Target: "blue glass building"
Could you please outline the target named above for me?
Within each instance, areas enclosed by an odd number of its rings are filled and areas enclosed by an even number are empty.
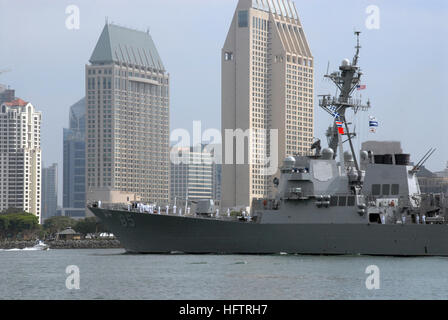
[[[85,217],[86,196],[85,179],[85,164],[86,160],[85,155],[85,149],[86,145],[85,138],[86,108],[86,102],[84,97],[70,108],[69,124],[69,128],[63,129],[63,206],[62,215],[70,216],[74,218],[78,218]]]

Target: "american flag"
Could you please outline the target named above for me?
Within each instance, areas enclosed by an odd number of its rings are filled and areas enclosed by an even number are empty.
[[[357,85],[357,90],[364,90],[368,87],[366,85]]]

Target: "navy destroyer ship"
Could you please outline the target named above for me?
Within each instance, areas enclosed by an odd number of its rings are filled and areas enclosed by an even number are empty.
[[[151,206],[122,204],[106,205],[97,202],[89,205],[88,209],[96,216],[116,235],[128,253],[169,253],[176,252],[202,254],[208,253],[229,254],[274,254],[278,253],[332,255],[444,256],[448,256],[448,228],[443,205],[445,200],[442,194],[421,194],[416,173],[435,150],[430,150],[418,163],[410,166],[410,156],[405,154],[387,155],[377,155],[367,150],[356,153],[353,144],[354,132],[350,132],[350,125],[346,118],[347,111],[369,110],[370,103],[363,105],[361,101],[352,97],[361,82],[362,73],[358,63],[360,48],[358,31],[356,53],[352,61],[345,59],[337,71],[326,75],[337,87],[337,96],[321,95],[319,103],[334,121],[327,132],[328,148],[322,149],[320,140],[313,143],[311,156],[296,155],[286,158],[280,170],[281,176],[273,180],[277,193],[272,199],[258,199],[253,201],[250,214],[238,217],[216,214],[200,215],[192,213],[180,215],[174,210],[161,213],[160,207],[156,210]],[[344,152],[344,144],[349,144],[349,150]]]

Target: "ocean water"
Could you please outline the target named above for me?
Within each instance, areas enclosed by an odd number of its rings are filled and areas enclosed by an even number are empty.
[[[227,300],[252,299],[256,300],[347,299],[448,299],[448,258],[407,258],[351,256],[251,255],[129,255],[119,248],[106,250],[53,250],[45,251],[23,250],[0,250],[0,299],[57,299],[84,300],[97,299],[206,300],[210,299]],[[373,265],[378,267],[379,275],[379,289],[369,290],[366,286],[366,279],[370,276],[366,272],[366,268]],[[76,275],[66,273],[67,266],[76,266],[79,271],[79,289],[68,289],[66,283],[68,278]]]

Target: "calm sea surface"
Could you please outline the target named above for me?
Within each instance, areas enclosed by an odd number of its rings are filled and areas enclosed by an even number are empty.
[[[230,299],[234,300],[243,299],[400,299],[448,299],[448,258],[401,258],[345,256],[336,257],[285,255],[252,256],[244,255],[131,255],[125,254],[123,249],[101,250],[0,251],[0,299],[193,299]],[[380,290],[370,290],[366,289],[366,268],[371,265],[376,265],[380,271]],[[80,290],[69,290],[66,286],[66,267],[73,264],[79,268],[80,282]]]

